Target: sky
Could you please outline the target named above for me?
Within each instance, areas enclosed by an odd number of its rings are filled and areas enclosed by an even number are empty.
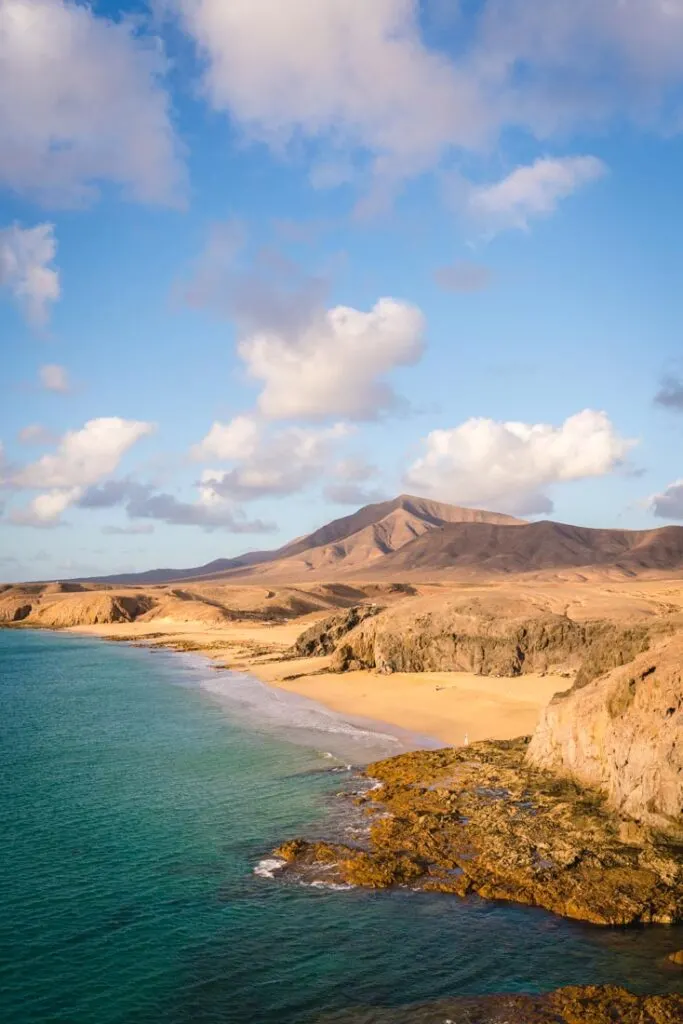
[[[683,0],[257,0],[0,0],[0,580],[42,579],[196,565],[249,550],[272,548],[363,505],[405,492],[464,505],[590,526],[647,529],[683,522],[683,203]]]

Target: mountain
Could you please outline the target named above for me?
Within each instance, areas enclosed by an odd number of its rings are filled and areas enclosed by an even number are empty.
[[[91,578],[86,582],[125,585],[155,584],[179,581],[217,580],[245,575],[293,575],[325,570],[364,569],[424,534],[454,523],[482,524],[518,526],[524,522],[507,515],[460,507],[408,495],[401,495],[393,500],[365,506],[353,514],[338,519],[273,551],[252,552],[230,559],[218,559],[203,566],[186,569],[158,569],[140,573],[123,574]]]
[[[184,569],[158,569],[142,573],[100,577],[83,582],[122,585],[144,585],[174,582],[242,581],[287,583],[340,578],[397,579],[406,575],[482,573],[491,574],[600,567],[628,574],[683,568],[683,526],[637,531],[585,528],[548,521],[529,523],[506,515],[456,506],[403,494],[392,501],[371,504],[272,551],[251,552],[234,558],[218,559],[200,567]]]
[[[513,573],[567,568],[610,567],[629,574],[683,568],[683,527],[670,526],[652,530],[637,531],[584,528],[548,521],[513,526],[485,523],[448,523],[436,532],[417,538],[381,561],[382,574],[397,575],[422,571],[475,569],[486,572]]]

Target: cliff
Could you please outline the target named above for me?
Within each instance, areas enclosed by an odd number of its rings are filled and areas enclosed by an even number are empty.
[[[569,776],[604,793],[613,808],[652,827],[683,835],[683,636],[678,635],[658,644],[626,666],[613,670],[585,685],[556,696],[545,711],[530,745],[527,758],[531,765]]]
[[[566,615],[553,613],[524,602],[511,606],[505,603],[460,600],[454,603],[444,602],[421,609],[419,602],[413,602],[405,609],[392,609],[364,621],[338,641],[332,664],[334,670],[374,669],[382,673],[401,672],[461,671],[482,675],[515,677],[526,673],[577,673],[582,684],[610,668],[627,663],[649,646],[652,634],[667,628],[666,622],[622,624],[600,620],[579,622]]]

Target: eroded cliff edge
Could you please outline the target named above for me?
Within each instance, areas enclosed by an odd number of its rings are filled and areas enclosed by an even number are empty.
[[[630,663],[584,685],[575,685],[570,691],[556,696],[544,712],[528,751],[528,764],[572,777],[583,785],[598,788],[616,811],[654,828],[683,837],[683,636],[677,635],[654,646]]]

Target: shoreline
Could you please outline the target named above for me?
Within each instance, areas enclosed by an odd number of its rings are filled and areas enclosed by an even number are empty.
[[[109,624],[103,627],[51,627],[28,625],[9,628],[83,637],[169,655],[181,655],[182,659],[170,659],[184,664],[189,673],[201,673],[201,679],[188,685],[200,690],[206,698],[230,710],[233,717],[253,730],[269,733],[281,739],[328,754],[346,765],[362,771],[370,762],[418,750],[437,750],[442,744],[438,738],[375,717],[343,712],[305,694],[269,683],[248,666],[234,667],[217,663],[215,651],[191,647],[174,633],[161,638],[156,631],[140,636],[123,635],[127,624],[120,626],[121,632]]]
[[[529,674],[515,677],[481,676],[460,672],[395,673],[389,676],[369,671],[337,673],[328,671],[329,657],[291,658],[288,651],[305,627],[300,620],[279,625],[242,624],[209,628],[200,623],[156,622],[150,623],[124,623],[65,627],[64,631],[154,649],[159,648],[202,656],[211,668],[250,675],[270,689],[303,698],[363,729],[374,725],[378,732],[397,732],[400,738],[413,737],[418,743],[411,749],[424,749],[429,745],[458,746],[481,740],[506,740],[533,733],[541,713],[555,693],[566,689],[570,683],[566,676]]]

